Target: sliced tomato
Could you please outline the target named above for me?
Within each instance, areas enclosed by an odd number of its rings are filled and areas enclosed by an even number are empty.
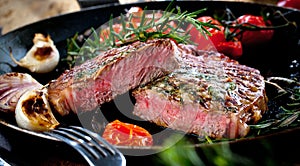
[[[127,123],[122,122],[118,120],[115,120],[107,125],[103,133],[103,138],[112,144],[116,145],[129,146],[152,146],[153,144],[153,139],[151,134],[145,129],[139,126],[133,124]]]
[[[242,43],[244,45],[254,45],[264,43],[269,41],[272,39],[274,32],[274,30],[246,30],[238,36],[237,37]],[[241,24],[244,26],[255,26],[263,28],[267,27],[267,25],[271,25],[270,21],[266,23],[262,16],[257,16],[246,14],[248,15],[243,15],[237,18],[236,22],[239,24]]]

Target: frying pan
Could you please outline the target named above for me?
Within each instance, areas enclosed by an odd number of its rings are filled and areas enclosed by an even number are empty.
[[[123,13],[132,6],[146,7],[150,10],[164,10],[168,5],[170,1],[156,2],[140,3],[121,5],[111,4],[95,6],[85,8],[78,12],[61,15],[47,19],[19,28],[0,37],[0,74],[14,71],[17,72],[29,72],[24,69],[17,66],[13,63],[9,57],[9,48],[12,47],[14,56],[19,59],[25,55],[32,45],[32,40],[35,33],[49,34],[53,40],[63,59],[67,53],[67,39],[71,38],[77,33],[82,34],[92,27],[96,29],[101,25],[107,22],[111,16],[118,16]],[[289,77],[300,69],[290,69],[292,61],[300,61],[300,29],[283,29],[276,31],[273,40],[266,44],[254,47],[244,48],[244,52],[243,57],[239,59],[240,63],[259,69],[264,77],[275,76]],[[212,15],[216,12],[228,8],[237,16],[247,14],[259,15],[261,10],[280,10],[288,20],[293,20],[300,26],[300,11],[292,9],[278,7],[276,6],[256,3],[242,2],[210,1],[178,1],[174,4],[180,6],[182,11],[187,10],[191,12],[203,8],[207,8],[206,12],[201,15]],[[253,155],[256,153],[263,155],[264,151],[256,152],[246,150],[246,152],[242,149],[262,148],[261,141],[266,141],[276,148],[274,152],[282,149],[287,151],[289,146],[299,147],[297,140],[300,136],[299,131],[299,127],[278,132],[253,138],[248,138],[226,141],[231,145],[233,150],[242,153]],[[44,143],[53,144],[59,144],[59,141],[43,134],[22,129],[17,126],[11,115],[1,113],[0,120],[1,128],[10,133],[10,137],[14,137],[13,134],[22,135],[23,139],[29,142],[38,140]],[[58,77],[65,68],[61,63],[57,70],[46,75],[32,75],[39,81],[44,84]],[[148,148],[138,147],[119,147],[123,152],[130,151],[155,151],[161,147],[159,145]],[[194,147],[202,149],[208,148],[215,145],[195,143]],[[291,155],[286,153],[282,156],[295,159],[295,154]],[[12,138],[14,144],[20,144],[16,138]],[[66,121],[72,123],[72,117]],[[275,153],[275,155],[283,155],[280,153]],[[224,144],[222,142],[215,144]]]

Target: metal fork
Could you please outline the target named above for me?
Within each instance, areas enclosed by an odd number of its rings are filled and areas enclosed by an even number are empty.
[[[84,128],[77,126],[69,126],[67,127],[61,127],[44,133],[56,138],[66,143],[78,151],[87,162],[91,166],[96,165],[111,166],[109,165],[116,166],[126,166],[126,160],[123,154],[116,148],[112,145],[106,141],[98,134]]]

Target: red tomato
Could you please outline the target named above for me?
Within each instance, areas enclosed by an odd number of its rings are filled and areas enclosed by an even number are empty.
[[[217,44],[217,47],[216,45],[218,51],[224,53],[226,55],[231,55],[232,58],[237,58],[241,56],[243,52],[242,45],[243,44],[239,41],[228,41],[224,42],[221,42]]]
[[[105,39],[109,38],[110,33],[110,29],[108,27],[107,29],[103,29],[100,34],[100,42],[104,41]],[[121,24],[114,24],[112,27],[113,29],[116,33],[120,33],[121,32],[123,28]]]
[[[144,12],[142,8],[138,7],[131,7],[127,13],[128,18],[130,15],[131,19],[131,24],[134,28],[138,28],[140,26],[142,17]],[[108,38],[110,34],[110,29],[108,28],[102,30],[100,36],[100,42],[101,42]],[[121,23],[116,23],[113,25],[113,29],[115,33],[121,33],[123,29],[123,27]],[[146,17],[144,24],[146,24],[150,22],[148,21],[152,21],[153,13],[147,13],[146,11],[145,15],[145,19]],[[148,33],[151,32],[155,32],[157,31],[156,27],[148,27],[150,28],[143,30]],[[155,21],[156,20],[160,20],[158,19],[162,17],[162,13],[158,12],[154,14]],[[175,27],[177,26],[175,22],[173,21],[169,23],[169,26]],[[171,29],[169,28],[168,28],[162,33],[166,34],[169,33]],[[137,37],[136,34],[132,34],[131,38]],[[127,22],[125,26],[128,27],[130,27],[129,23]],[[118,39],[115,40],[118,41]]]
[[[211,37],[210,35],[209,38],[214,46],[218,44],[220,42],[224,42],[226,41],[224,33],[224,27],[216,20],[209,16],[202,16],[204,17],[200,17],[197,19],[198,21],[207,23],[207,22],[211,21],[212,24],[217,25],[220,30],[213,28],[212,28],[207,27],[206,29],[211,33]],[[191,39],[194,42],[198,44],[198,49],[207,49],[211,43],[205,39],[205,38],[197,29],[193,27],[190,31]]]
[[[245,45],[252,45],[264,43],[271,40],[273,36],[274,32],[274,30],[256,30],[252,31],[248,30],[246,30],[240,35],[236,37]],[[262,16],[247,15],[243,15],[236,19],[238,24],[242,24],[245,26],[249,26],[253,25],[264,28],[264,27],[268,26],[267,25]],[[269,21],[268,24],[271,24]]]
[[[112,144],[116,145],[131,146],[150,146],[153,144],[153,140],[152,136],[148,131],[143,128],[136,125],[131,124],[127,123],[124,123],[118,120],[115,120],[107,125],[103,133],[103,138]]]
[[[221,30],[219,30],[215,28],[208,28],[210,27],[205,28],[212,34],[209,37],[210,40],[205,39],[205,37],[194,27],[190,27],[191,31],[190,29],[191,40],[197,44],[198,44],[198,49],[203,50],[210,50],[217,49],[214,51],[217,51],[223,53],[228,56],[235,58],[236,58],[242,55],[242,47],[240,42],[238,41],[226,41],[224,30],[224,27],[216,20],[209,16],[202,16],[204,17],[200,17],[197,19],[198,21],[207,23],[207,22],[211,21],[212,24],[217,25],[217,27]]]
[[[288,7],[298,9],[300,10],[300,0],[280,0],[277,4],[277,6],[284,7]]]

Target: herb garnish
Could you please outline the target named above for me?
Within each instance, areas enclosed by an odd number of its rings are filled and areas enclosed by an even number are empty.
[[[285,78],[277,77],[271,77],[266,80],[266,83],[272,86],[277,90],[277,95],[270,99],[269,111],[265,114],[262,120],[258,123],[254,125],[249,125],[252,129],[254,134],[259,135],[270,132],[276,130],[282,130],[288,128],[300,126],[300,82],[293,80]]]
[[[119,18],[122,30],[118,32],[115,31],[113,25],[116,23],[112,16],[108,23],[107,27],[109,32],[106,38],[101,38],[99,34],[103,31],[108,31],[104,28],[99,31],[92,28],[90,29],[92,37],[85,39],[85,44],[82,46],[78,45],[76,41],[78,34],[68,40],[68,56],[65,60],[69,63],[71,68],[77,61],[79,63],[99,55],[99,52],[131,43],[138,40],[143,41],[155,38],[171,38],[175,40],[179,43],[190,44],[194,44],[189,39],[189,32],[182,29],[188,22],[193,25],[206,37],[211,35],[206,29],[205,27],[215,28],[218,29],[217,27],[209,22],[205,23],[199,21],[195,18],[200,14],[207,10],[205,8],[191,13],[181,11],[179,7],[173,8],[173,1],[172,1],[159,19],[155,19],[155,10],[150,18],[144,11],[139,18],[140,22],[140,26],[134,26],[131,20],[137,17],[132,14],[126,15],[121,14]],[[275,101],[281,100],[288,101],[284,103],[276,103],[277,108],[272,108],[276,113],[271,117],[264,115],[262,120],[258,123],[254,125],[250,125],[251,131],[254,135],[260,135],[264,133],[269,133],[273,131],[295,126],[300,126],[300,90],[299,85],[292,88],[282,87],[278,85],[277,87],[280,87]],[[274,12],[272,16],[279,15],[284,24],[277,26],[261,27],[253,25],[237,24],[233,21],[231,21],[237,19],[228,8],[224,16],[215,16],[226,28],[225,32],[229,32],[226,35],[227,39],[233,38],[247,30],[260,30],[275,29],[289,26],[296,27],[295,23],[288,20],[278,11]],[[228,141],[228,139],[216,140],[210,140],[208,137],[204,140],[199,142],[214,143],[212,142]],[[263,16],[267,21],[269,18],[271,13],[264,13]],[[235,84],[229,84],[227,88],[230,89],[235,89]],[[177,22],[177,27],[170,26],[170,22]],[[154,27],[155,31],[146,31],[149,29]],[[234,111],[234,108],[228,108],[226,109]],[[237,30],[232,31],[228,30],[233,28]],[[167,29],[169,33],[164,33]]]
[[[190,39],[189,30],[186,30],[186,27],[191,24],[202,34],[206,37],[212,34],[206,30],[207,27],[219,29],[219,28],[209,22],[207,23],[201,22],[196,19],[198,15],[206,10],[205,8],[190,13],[186,11],[182,12],[178,6],[174,8],[174,1],[171,1],[165,11],[161,11],[161,17],[157,18],[155,17],[158,11],[152,11],[152,13],[147,13],[147,6],[142,12],[142,14],[136,15],[128,12],[127,15],[121,14],[120,17],[115,18],[111,17],[107,25],[101,26],[98,34],[96,29],[91,28],[92,37],[85,39],[85,43],[83,46],[79,46],[76,41],[78,34],[77,34],[72,38],[68,40],[68,55],[65,60],[71,67],[76,63],[81,63],[90,58],[97,56],[101,51],[105,51],[115,47],[119,47],[137,41],[145,41],[149,39],[160,38],[170,38],[174,40],[178,43],[193,44],[193,43]],[[117,23],[121,26],[119,31],[115,31],[114,27]],[[134,25],[134,19],[139,19],[139,26]]]

